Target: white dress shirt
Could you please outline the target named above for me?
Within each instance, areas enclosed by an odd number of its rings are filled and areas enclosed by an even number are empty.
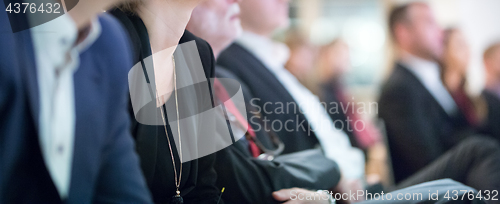
[[[362,151],[352,146],[347,135],[341,130],[336,129],[333,122],[322,105],[318,97],[300,83],[284,66],[289,57],[289,50],[287,46],[281,43],[275,42],[268,38],[251,33],[245,32],[236,42],[247,49],[263,62],[264,65],[273,73],[294,99],[301,111],[305,116],[307,120],[318,139],[325,153],[326,157],[335,161],[339,166],[344,177],[348,179],[362,179],[364,176],[364,169],[365,159]]]
[[[454,115],[458,109],[458,108],[454,100],[442,82],[440,75],[440,68],[438,63],[426,60],[415,56],[405,52],[402,56],[400,61],[408,70],[414,74],[417,78],[431,94],[435,99],[438,102],[448,115]]]
[[[78,30],[73,20],[67,15],[63,15],[55,19],[44,24],[35,27],[31,29],[35,58],[37,69],[37,76],[39,91],[39,102],[40,112],[38,120],[39,126],[39,138],[42,154],[49,173],[62,200],[68,196],[70,183],[75,131],[75,123],[76,117],[75,112],[74,87],[73,76],[79,65],[79,54],[89,47],[97,39],[100,34],[100,26],[97,20],[93,21],[88,35],[83,41],[75,45],[78,35]]]

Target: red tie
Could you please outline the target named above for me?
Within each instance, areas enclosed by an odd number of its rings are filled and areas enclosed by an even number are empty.
[[[243,127],[247,127],[247,132],[251,137],[251,139],[248,139],[250,151],[253,157],[257,157],[260,155],[260,151],[258,147],[253,140],[256,136],[254,131],[248,122],[238,110],[231,99],[230,99],[229,95],[224,87],[218,79],[216,78],[214,81],[214,87],[215,93],[216,95],[219,99],[225,106],[227,111],[231,113],[242,126]]]

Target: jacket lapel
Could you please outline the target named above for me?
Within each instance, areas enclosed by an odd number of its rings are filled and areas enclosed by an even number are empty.
[[[397,69],[404,73],[404,75],[407,75],[410,81],[409,83],[411,83],[418,87],[418,88],[425,96],[427,98],[431,101],[432,101],[432,104],[428,104],[434,107],[438,107],[440,114],[446,116],[446,118],[451,118],[451,116],[447,114],[443,107],[439,103],[436,99],[423,84],[410,70],[400,63],[396,63],[396,69]]]
[[[278,94],[281,99],[287,101],[294,101],[292,97],[288,92],[285,87],[281,84],[274,74],[262,63],[260,59],[256,58],[255,55],[250,52],[246,49],[240,45],[235,42],[232,46],[236,53],[240,52],[243,60],[244,58],[244,62],[248,67],[243,70],[244,71],[254,72],[252,75],[259,76],[257,78],[262,78],[261,82],[262,81],[268,84],[268,87],[275,87],[272,89],[276,90],[276,94]],[[240,77],[243,79],[246,77]]]

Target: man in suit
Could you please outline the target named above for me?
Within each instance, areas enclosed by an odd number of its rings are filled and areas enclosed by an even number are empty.
[[[120,1],[81,1],[68,13],[35,28],[14,33],[10,25],[7,11],[0,13],[0,76],[0,112],[2,116],[0,123],[0,203],[151,203],[150,195],[140,171],[138,158],[133,149],[133,141],[129,131],[129,119],[127,115],[127,72],[131,65],[129,47],[125,34],[117,21],[108,15],[96,16],[104,9]],[[10,16],[10,22],[27,29],[36,19],[27,14]],[[0,6],[5,11],[8,2]]]
[[[499,178],[497,173],[491,170],[500,168],[487,160],[500,160],[498,143],[487,138],[468,136],[468,132],[465,119],[458,109],[456,104],[440,80],[440,70],[438,62],[443,52],[442,31],[437,24],[429,6],[424,3],[416,2],[395,7],[391,12],[389,22],[392,36],[399,52],[398,61],[391,75],[383,87],[379,103],[379,116],[385,121],[396,182],[402,182],[403,187],[419,181],[443,177],[454,179],[481,190],[494,189],[499,187],[498,181],[491,182],[492,177]],[[491,176],[482,176],[489,173]],[[451,166],[455,167],[445,171]],[[408,179],[412,174],[417,174]],[[483,151],[486,147],[489,151]]]
[[[287,59],[288,48],[284,45],[273,41],[269,38],[276,29],[288,25],[288,1],[280,0],[266,1],[259,0],[255,1],[243,1],[241,14],[243,33],[229,48],[222,52],[217,61],[219,65],[226,68],[232,72],[240,79],[242,83],[247,85],[251,96],[250,103],[262,117],[260,119],[270,125],[260,125],[261,130],[274,130],[285,144],[284,154],[322,147],[326,157],[336,162],[339,166],[343,176],[342,186],[355,186],[354,188],[361,189],[364,175],[364,156],[361,150],[352,147],[346,134],[340,130],[335,130],[335,126],[317,98],[283,67]],[[255,123],[251,119],[249,123]]]
[[[497,139],[500,139],[500,126],[496,124],[500,121],[500,41],[492,45],[486,49],[483,56],[483,60],[486,70],[486,88],[483,92],[483,95],[487,102],[488,106],[488,114],[486,123],[484,128],[484,133],[489,134]]]
[[[465,117],[459,111],[452,97],[440,80],[440,68],[438,62],[443,52],[442,31],[436,22],[429,7],[422,3],[413,3],[408,5],[394,9],[389,20],[392,35],[397,46],[400,55],[391,76],[383,87],[379,102],[379,116],[385,121],[394,170],[395,180],[399,182],[422,168],[454,146],[460,141],[462,136],[460,132],[466,125]]]
[[[226,192],[221,196],[226,203],[271,203],[276,202],[272,197],[272,192],[285,188],[299,187],[311,189],[329,189],[335,187],[340,176],[337,165],[332,161],[323,156],[319,151],[304,151],[298,155],[291,154],[278,156],[279,153],[271,152],[270,149],[276,149],[279,138],[261,129],[252,128],[245,115],[249,118],[253,117],[251,109],[244,113],[234,107],[242,106],[235,101],[227,101],[223,95],[232,96],[234,88],[240,88],[244,94],[246,99],[252,99],[246,86],[242,84],[238,87],[232,87],[233,83],[223,83],[227,80],[237,78],[230,72],[220,66],[215,69],[218,78],[214,84],[214,91],[215,97],[219,97],[218,101],[225,105],[234,138],[238,138],[236,134],[244,134],[247,130],[242,127],[246,125],[250,129],[247,133],[248,138],[244,137],[232,145],[217,153],[215,168],[219,176],[217,182],[219,187],[225,187]],[[208,0],[201,4],[194,10],[187,27],[188,30],[201,37],[209,42],[216,57],[239,36],[242,30],[239,17],[240,11],[239,4],[242,0]],[[271,160],[261,159],[266,153],[275,158]],[[241,121],[237,120],[241,116]]]
[[[321,123],[331,124],[328,127],[334,127],[330,118],[321,108],[319,100],[297,81],[283,66],[286,61],[287,53],[286,47],[270,39],[274,30],[288,23],[288,0],[254,0],[254,1],[241,1],[241,18],[244,34],[218,56],[217,63],[232,72],[242,83],[247,85],[250,95],[254,97],[250,101],[252,106],[258,109],[262,120],[267,120],[271,122],[271,127],[266,127],[275,129],[278,135],[285,143],[285,152],[295,152],[314,148],[318,146],[322,147],[326,157],[334,161],[339,165],[343,178],[338,188],[348,193],[348,189],[359,190],[365,187],[359,184],[364,180],[364,159],[359,150],[352,147],[346,135],[341,131],[323,127]],[[291,197],[287,197],[292,190],[285,189],[274,193],[274,198],[280,201],[289,201]],[[294,104],[299,104],[300,111],[292,109]],[[273,127],[273,123],[282,125],[281,128]],[[440,179],[436,177],[425,181]],[[283,103],[286,107],[280,107]],[[295,123],[300,120],[304,122]],[[459,189],[460,185],[455,187]]]

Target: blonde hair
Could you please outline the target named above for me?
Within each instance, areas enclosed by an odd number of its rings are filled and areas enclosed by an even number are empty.
[[[144,0],[133,0],[131,1],[127,1],[129,2],[123,3],[118,5],[117,8],[124,12],[128,13],[137,14],[137,11],[138,7],[142,4]]]

